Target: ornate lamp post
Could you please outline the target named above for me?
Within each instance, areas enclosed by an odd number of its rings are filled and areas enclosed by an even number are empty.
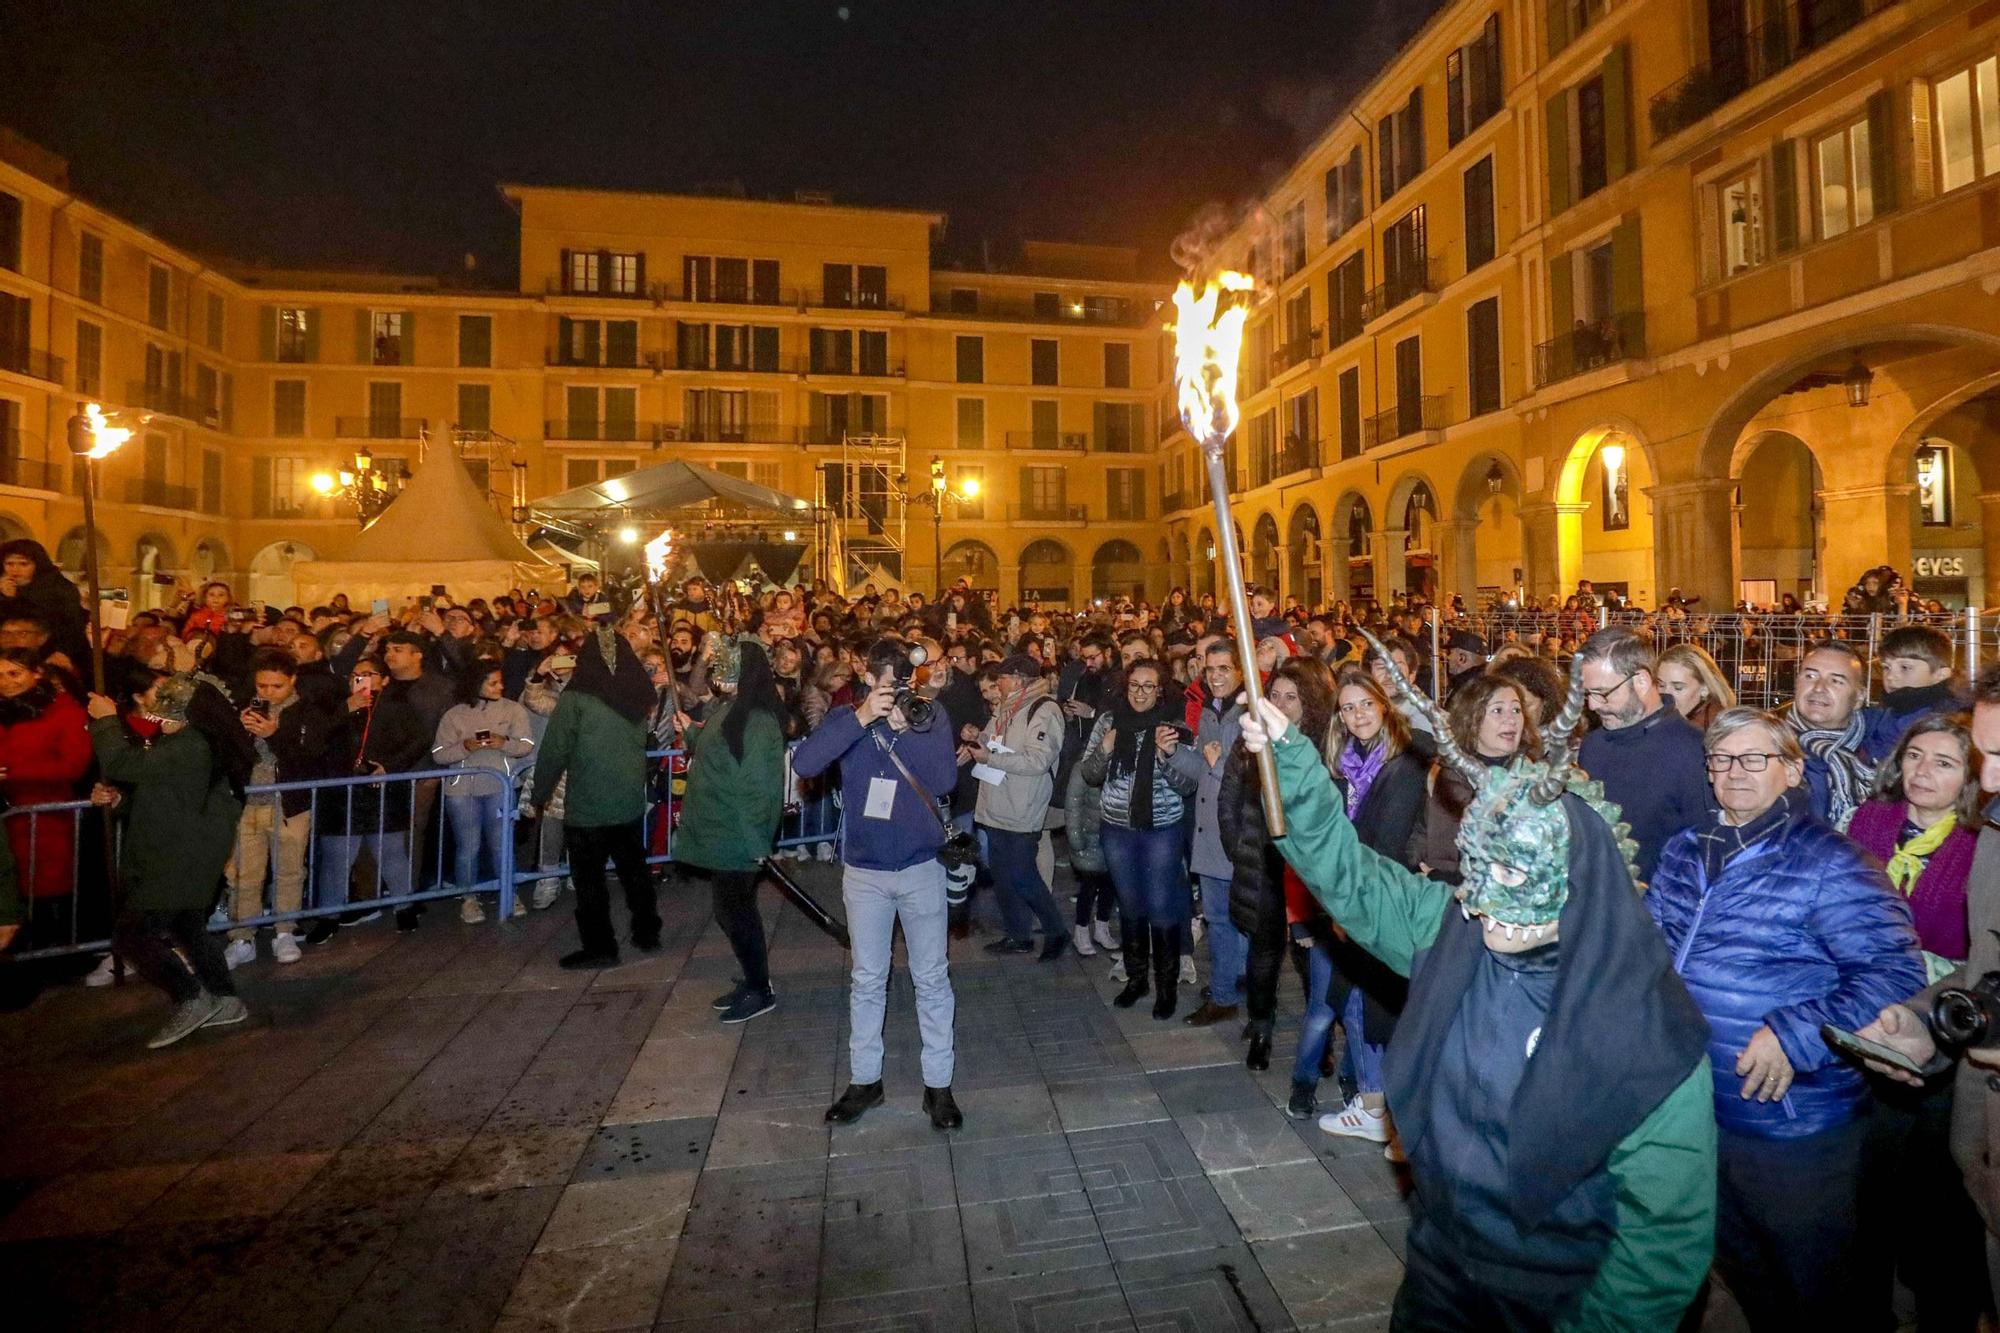
[[[395,499],[406,477],[406,471],[401,461],[378,467],[370,451],[364,446],[355,453],[351,466],[343,466],[337,473],[321,472],[310,478],[313,489],[324,498],[343,497],[353,507],[362,526],[366,527]]]
[[[84,476],[82,491],[85,548],[84,553],[88,618],[90,626],[93,689],[100,694],[106,691],[100,599],[101,595],[94,499],[96,484],[95,463],[109,456],[130,439],[132,429],[115,423],[96,402],[80,403],[67,424],[68,443],[73,456],[83,464]]]
[[[965,478],[957,492],[950,489],[941,457],[933,456],[929,464],[929,487],[925,490],[903,495],[905,505],[930,507],[933,512],[934,571],[939,585],[938,595],[942,598],[944,592],[941,543],[942,511],[947,500],[963,505],[977,501],[981,487],[977,478]],[[898,486],[907,486],[911,479],[905,474],[897,477]]]

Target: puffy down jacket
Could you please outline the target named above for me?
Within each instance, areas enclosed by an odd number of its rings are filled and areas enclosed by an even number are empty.
[[[1862,1072],[1827,1047],[1819,1029],[1828,1022],[1852,1031],[1872,1021],[1883,1006],[1921,991],[1925,974],[1909,905],[1864,852],[1811,813],[1798,788],[1786,796],[1793,813],[1784,824],[1730,860],[1712,880],[1706,869],[1701,829],[1685,830],[1668,841],[1646,896],[1647,907],[1663,932],[1677,971],[1708,1022],[1718,1124],[1726,1130],[1758,1138],[1800,1138],[1843,1124],[1861,1111],[1868,1095]],[[1736,1060],[1761,1025],[1772,1029],[1797,1076],[1786,1096],[1772,1104],[1743,1098]]]

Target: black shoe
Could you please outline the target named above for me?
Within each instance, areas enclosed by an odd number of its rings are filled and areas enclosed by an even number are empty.
[[[1316,1085],[1313,1081],[1294,1080],[1291,1094],[1286,1110],[1287,1115],[1296,1120],[1311,1120],[1317,1115]]]
[[[619,957],[615,951],[608,953],[597,953],[584,949],[579,949],[560,957],[558,966],[566,970],[590,970],[606,968],[617,965]]]
[[[738,980],[731,990],[716,997],[711,1003],[711,1008],[719,1012],[731,1008],[745,991],[748,987],[745,982]]]
[[[642,935],[635,934],[630,941],[634,948],[647,953],[657,952],[661,947],[661,936],[657,933]]]
[[[736,1001],[720,1015],[720,1021],[726,1024],[740,1024],[772,1011],[776,1006],[775,993],[768,989],[758,990],[746,986]]]
[[[1069,945],[1069,941],[1065,936],[1052,934],[1045,936],[1043,945],[1038,956],[1038,961],[1044,963],[1052,962],[1062,957]]]
[[[410,905],[397,910],[395,914],[395,928],[400,933],[408,933],[417,929],[420,923],[420,909],[414,905]]]
[[[868,1084],[850,1083],[839,1099],[825,1113],[824,1120],[829,1123],[846,1124],[854,1122],[869,1108],[881,1104],[884,1099],[882,1084],[879,1080]]]
[[[337,934],[340,928],[339,923],[331,917],[324,917],[314,920],[303,936],[303,943],[308,946],[316,946],[324,943]]]
[[[1123,1008],[1130,1008],[1150,993],[1150,986],[1144,975],[1131,975],[1127,974],[1129,978],[1125,986],[1113,1000],[1114,1005]]]
[[[1009,937],[1002,937],[983,946],[985,952],[997,954],[1021,954],[1033,952],[1036,947],[1032,939]]]
[[[1262,1032],[1252,1034],[1245,1062],[1248,1070],[1261,1072],[1269,1069],[1270,1063],[1271,1041],[1269,1034]]]
[[[1236,1005],[1219,1005],[1212,1000],[1206,1000],[1195,1010],[1183,1019],[1184,1024],[1195,1027],[1208,1027],[1233,1019],[1239,1010]]]
[[[1164,929],[1152,928],[1150,932],[1151,959],[1155,1000],[1152,1011],[1154,1019],[1163,1021],[1171,1018],[1176,1010],[1180,970],[1179,926]]]
[[[953,1097],[951,1088],[947,1086],[940,1088],[926,1087],[923,1102],[924,1109],[929,1116],[934,1128],[947,1131],[959,1128],[963,1125],[963,1116]]]

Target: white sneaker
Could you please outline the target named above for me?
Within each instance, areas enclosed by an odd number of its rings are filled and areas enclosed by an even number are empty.
[[[1092,957],[1096,955],[1097,951],[1092,942],[1089,927],[1082,925],[1078,925],[1073,928],[1073,942],[1076,952],[1082,957]]]
[[[1179,985],[1193,986],[1199,983],[1194,959],[1190,956],[1183,956],[1180,962],[1180,968]]]
[[[480,924],[486,920],[485,910],[476,895],[468,895],[461,899],[460,919],[463,924]]]
[[[1092,926],[1092,936],[1098,949],[1106,953],[1117,954],[1121,952],[1121,946],[1112,931],[1108,921],[1099,920]]]
[[[834,844],[829,841],[818,844],[815,850],[816,859],[823,863],[832,863],[837,859]]]
[[[1124,959],[1120,956],[1116,960],[1109,972],[1109,980],[1115,983],[1123,984],[1129,980]]]
[[[257,949],[254,940],[236,940],[229,943],[225,950],[224,959],[228,969],[233,970],[242,965],[255,961],[257,954]]]
[[[511,916],[516,919],[526,916],[528,912],[527,901],[517,894],[513,901],[511,912]]]
[[[538,910],[545,910],[555,903],[561,891],[561,880],[548,879],[537,882],[532,892],[533,907]]]
[[[112,985],[115,980],[113,955],[107,953],[100,960],[95,969],[83,978],[83,984],[87,987],[95,988]]]
[[[272,946],[272,953],[275,961],[281,964],[296,963],[302,956],[302,950],[291,932],[280,932],[275,935]]]
[[[1190,937],[1191,943],[1198,944],[1204,937],[1206,931],[1205,918],[1197,912],[1190,920]]]
[[[1357,1100],[1338,1111],[1321,1116],[1318,1122],[1320,1130],[1334,1135],[1357,1138],[1379,1144],[1387,1144],[1390,1137],[1386,1111],[1370,1111]]]

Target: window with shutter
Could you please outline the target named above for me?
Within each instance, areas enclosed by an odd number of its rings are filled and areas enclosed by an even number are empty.
[[[102,359],[103,331],[100,325],[80,320],[76,324],[76,371],[78,392],[87,396],[99,396],[102,391]]]
[[[621,321],[606,321],[605,332],[606,365],[629,368],[638,366],[638,325],[636,321]]]
[[[639,439],[637,419],[637,390],[631,387],[606,387],[603,392],[604,439],[634,442]]]
[[[765,372],[774,372],[780,370],[780,344],[779,331],[776,327],[759,326],[751,328],[751,370]]]
[[[715,299],[721,302],[739,304],[747,302],[750,294],[750,278],[749,263],[747,259],[734,257],[719,257],[714,260],[715,280]]]
[[[491,429],[491,386],[483,383],[473,384],[461,384],[457,386],[457,400],[456,425],[459,430],[488,433]]]
[[[863,308],[882,309],[887,307],[888,303],[886,267],[875,265],[859,265],[856,271],[856,285],[857,305]]]
[[[710,325],[678,320],[676,327],[677,364],[680,369],[710,369]]]
[[[79,236],[78,269],[78,295],[85,301],[101,304],[103,296],[104,246],[102,238],[87,232]],[[5,221],[0,219],[0,230],[5,228]],[[0,213],[4,213],[5,205],[0,203]]]
[[[1362,448],[1359,373],[1358,367],[1351,367],[1339,373],[1338,382],[1338,396],[1340,447],[1342,460],[1358,457]]]
[[[1031,384],[1039,386],[1052,386],[1058,384],[1059,345],[1056,339],[1031,339]]]
[[[1131,348],[1128,343],[1105,343],[1104,348],[1104,383],[1107,388],[1130,388]]]
[[[959,335],[955,340],[955,368],[957,381],[963,383],[983,383],[983,337]]]
[[[171,272],[165,266],[148,261],[148,322],[156,329],[168,329],[170,321],[171,293]],[[15,263],[9,267],[18,267],[18,245],[17,241]]]
[[[1797,145],[1789,139],[1781,139],[1773,144],[1770,166],[1772,191],[1771,210],[1771,233],[1773,254],[1784,254],[1796,249],[1799,241],[1799,213]]]
[[[1463,193],[1465,266],[1468,273],[1491,261],[1496,254],[1496,230],[1493,179],[1493,158],[1488,156],[1468,167],[1463,178]]]
[[[863,375],[882,376],[889,374],[888,353],[888,333],[883,330],[860,330],[857,336],[858,372]]]
[[[303,437],[306,433],[306,380],[273,380],[272,389],[272,434],[281,437]]]
[[[713,300],[713,266],[709,256],[688,255],[683,257],[682,299],[691,302],[708,302]]]
[[[762,305],[782,305],[782,299],[779,280],[779,261],[775,259],[757,259],[752,261],[752,285],[754,303]]]
[[[459,341],[459,365],[466,367],[490,367],[492,363],[492,317],[483,315],[460,315],[458,319]]]
[[[1467,311],[1468,383],[1468,401],[1471,415],[1476,416],[1495,411],[1501,407],[1499,299],[1492,297],[1473,304]]]
[[[599,393],[595,387],[569,386],[566,390],[566,428],[563,437],[570,440],[594,440],[599,438]]]
[[[956,405],[956,421],[955,444],[959,449],[981,449],[985,447],[986,416],[984,399],[958,399]]]

